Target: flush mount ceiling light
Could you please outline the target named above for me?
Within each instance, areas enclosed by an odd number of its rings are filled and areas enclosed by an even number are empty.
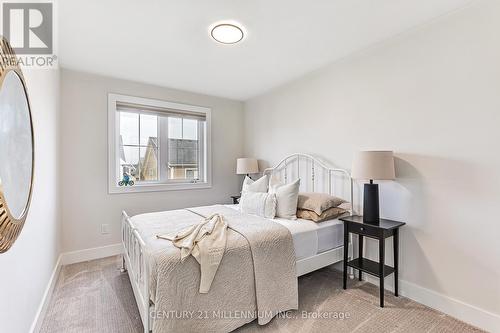
[[[233,23],[220,23],[215,25],[211,28],[210,33],[211,37],[216,41],[223,44],[234,44],[240,42],[244,38],[244,34],[243,29],[239,26]]]

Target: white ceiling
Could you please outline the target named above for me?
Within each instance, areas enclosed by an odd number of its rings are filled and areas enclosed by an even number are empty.
[[[59,18],[59,59],[62,67],[185,90],[241,100],[245,100],[307,73],[349,54],[397,34],[463,6],[471,0],[243,0],[134,0],[63,0],[58,2]],[[220,45],[209,38],[207,27],[220,20],[232,20],[240,22],[248,32],[244,41],[236,45]]]

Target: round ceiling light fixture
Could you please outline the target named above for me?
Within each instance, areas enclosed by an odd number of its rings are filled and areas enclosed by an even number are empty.
[[[233,23],[220,23],[215,25],[211,28],[210,33],[211,37],[216,41],[223,44],[234,44],[240,42],[244,37],[243,28]]]

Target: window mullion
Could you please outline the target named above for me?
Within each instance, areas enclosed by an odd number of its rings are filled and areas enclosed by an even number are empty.
[[[159,131],[160,153],[160,182],[168,182],[169,177],[168,176],[168,117],[159,117]]]
[[[204,126],[204,122],[200,121],[198,121],[198,126],[197,130],[198,130],[197,136],[198,140],[197,145],[198,143],[198,179],[201,181],[205,181],[206,179],[205,173],[206,169],[205,162],[205,139]]]

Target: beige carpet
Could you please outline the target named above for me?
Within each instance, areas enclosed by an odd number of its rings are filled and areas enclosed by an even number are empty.
[[[267,325],[262,327],[253,322],[235,331],[240,333],[259,332],[280,332],[284,333],[307,332],[441,332],[481,332],[481,331],[453,318],[402,297],[396,298],[390,293],[386,293],[386,308],[378,307],[378,290],[375,286],[355,280],[350,280],[346,292],[341,287],[341,274],[332,268],[328,267],[299,278],[299,292],[300,310],[287,313],[287,317],[276,318]],[[70,333],[113,332],[125,333],[130,332],[142,332],[142,326],[127,273],[119,273],[120,257],[112,257],[98,260],[66,266],[62,268],[54,293],[40,332],[53,333],[59,332]]]

